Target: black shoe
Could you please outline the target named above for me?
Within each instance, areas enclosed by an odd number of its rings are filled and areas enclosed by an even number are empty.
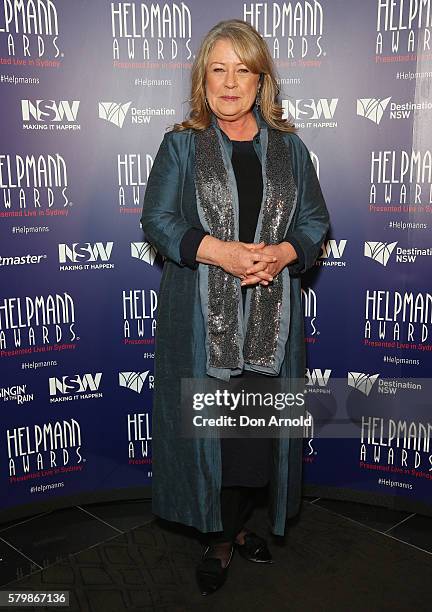
[[[222,561],[218,558],[206,557],[206,555],[210,549],[208,545],[203,554],[202,559],[196,570],[197,581],[202,595],[208,595],[215,592],[217,590],[223,585],[226,579],[229,565],[233,556],[234,546],[231,545],[230,555],[226,567],[222,567]]]
[[[272,556],[268,548],[265,540],[253,532],[248,532],[244,537],[245,543],[242,545],[236,542],[235,545],[240,555],[247,560],[257,563],[273,563]]]

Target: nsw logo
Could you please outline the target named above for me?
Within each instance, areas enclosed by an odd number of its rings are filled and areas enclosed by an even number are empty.
[[[357,115],[361,116],[365,118],[378,125],[379,125],[383,116],[385,110],[387,106],[391,99],[390,97],[384,99],[368,98],[357,99]]]
[[[149,375],[149,370],[144,372],[119,372],[119,385],[128,389],[134,391],[139,394],[142,390],[144,385],[145,380],[148,379],[149,389],[153,388],[154,379],[153,375]]]
[[[367,396],[369,395],[375,382],[379,378],[379,374],[372,375],[359,372],[348,372],[348,386],[352,387]]]
[[[286,99],[282,100],[283,114],[283,119],[291,117],[296,121],[309,121],[324,120],[328,121],[333,120],[338,102],[338,98],[330,99],[311,99],[299,99],[291,101]]]
[[[393,251],[397,244],[397,241],[392,243],[375,242],[371,241],[364,242],[364,256],[374,260],[379,263],[385,267],[386,266]]]
[[[49,378],[49,393],[52,398],[58,395],[69,396],[74,395],[74,399],[80,399],[80,395],[89,392],[93,393],[98,392],[101,380],[102,373],[92,374],[88,373],[82,375],[78,374],[71,376],[63,376],[59,378],[53,377]]]
[[[59,244],[59,263],[65,263],[69,261],[76,263],[79,262],[109,261],[113,246],[113,242],[101,243],[97,243],[73,243],[69,245],[65,244]]]
[[[327,369],[323,371],[320,369],[312,369],[306,368],[306,386],[312,386],[327,387],[331,375],[332,369]]]
[[[122,128],[127,114],[130,106],[132,102],[128,102],[123,104],[112,102],[99,102],[99,118],[112,123],[118,127]]]
[[[157,250],[150,244],[146,242],[131,242],[131,257],[141,260],[148,264],[153,265],[157,254]]]
[[[322,244],[320,257],[316,261],[316,266],[335,267],[346,267],[346,262],[343,258],[344,253],[347,242],[347,240],[341,240],[337,241],[333,239],[330,239]]]
[[[32,120],[38,122],[67,122],[71,123],[76,122],[80,103],[80,101],[73,101],[37,100],[21,100],[22,121],[28,122]]]

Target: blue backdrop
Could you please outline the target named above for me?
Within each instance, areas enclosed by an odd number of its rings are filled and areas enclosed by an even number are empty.
[[[292,116],[312,154],[331,215],[332,228],[316,267],[305,276],[303,296],[308,353],[307,388],[316,399],[330,394],[332,381],[338,379],[375,408],[356,415],[361,425],[355,438],[320,439],[315,428],[305,432],[305,492],[431,512],[432,457],[429,450],[429,405],[413,418],[409,410],[417,389],[407,388],[405,411],[397,415],[397,426],[406,434],[392,441],[377,432],[388,431],[396,416],[379,410],[382,388],[429,377],[432,345],[431,255],[432,169],[431,153],[432,3],[397,0],[342,0],[246,3],[221,0],[216,4],[199,2],[126,2],[46,0],[0,2],[1,145],[0,150],[0,412],[0,516],[5,519],[49,508],[109,499],[146,496],[151,486],[151,414],[155,325],[162,258],[147,244],[138,224],[147,178],[165,130],[186,115],[191,63],[202,36],[220,19],[242,18],[254,24],[266,40],[277,65],[285,113]],[[426,432],[423,444],[415,446],[422,424]]]

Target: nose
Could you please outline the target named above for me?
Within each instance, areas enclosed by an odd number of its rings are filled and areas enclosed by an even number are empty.
[[[225,86],[230,89],[235,88],[237,85],[237,78],[235,70],[227,70],[225,80]]]

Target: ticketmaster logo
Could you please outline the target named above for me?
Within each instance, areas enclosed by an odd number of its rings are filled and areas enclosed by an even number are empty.
[[[388,104],[392,97],[389,97],[381,100],[373,98],[365,98],[357,100],[357,115],[364,117],[375,123],[376,123],[378,126],[382,118],[384,112]]]
[[[157,250],[153,246],[146,242],[131,242],[131,257],[139,259],[151,265],[153,265],[157,254]]]
[[[117,126],[117,127],[122,128],[126,116],[132,101],[124,104],[120,104],[113,102],[99,102],[99,118],[110,122]]]
[[[364,243],[364,256],[372,259],[376,261],[384,266],[386,266],[391,255],[394,249],[397,244],[397,242],[390,243],[374,242],[369,241]]]
[[[144,383],[150,371],[146,371],[144,372],[119,372],[119,385],[123,387],[127,388],[137,393],[141,393]]]
[[[367,396],[368,396],[372,388],[379,376],[379,374],[371,375],[363,373],[355,372],[348,372],[348,386],[352,387],[358,390]]]

